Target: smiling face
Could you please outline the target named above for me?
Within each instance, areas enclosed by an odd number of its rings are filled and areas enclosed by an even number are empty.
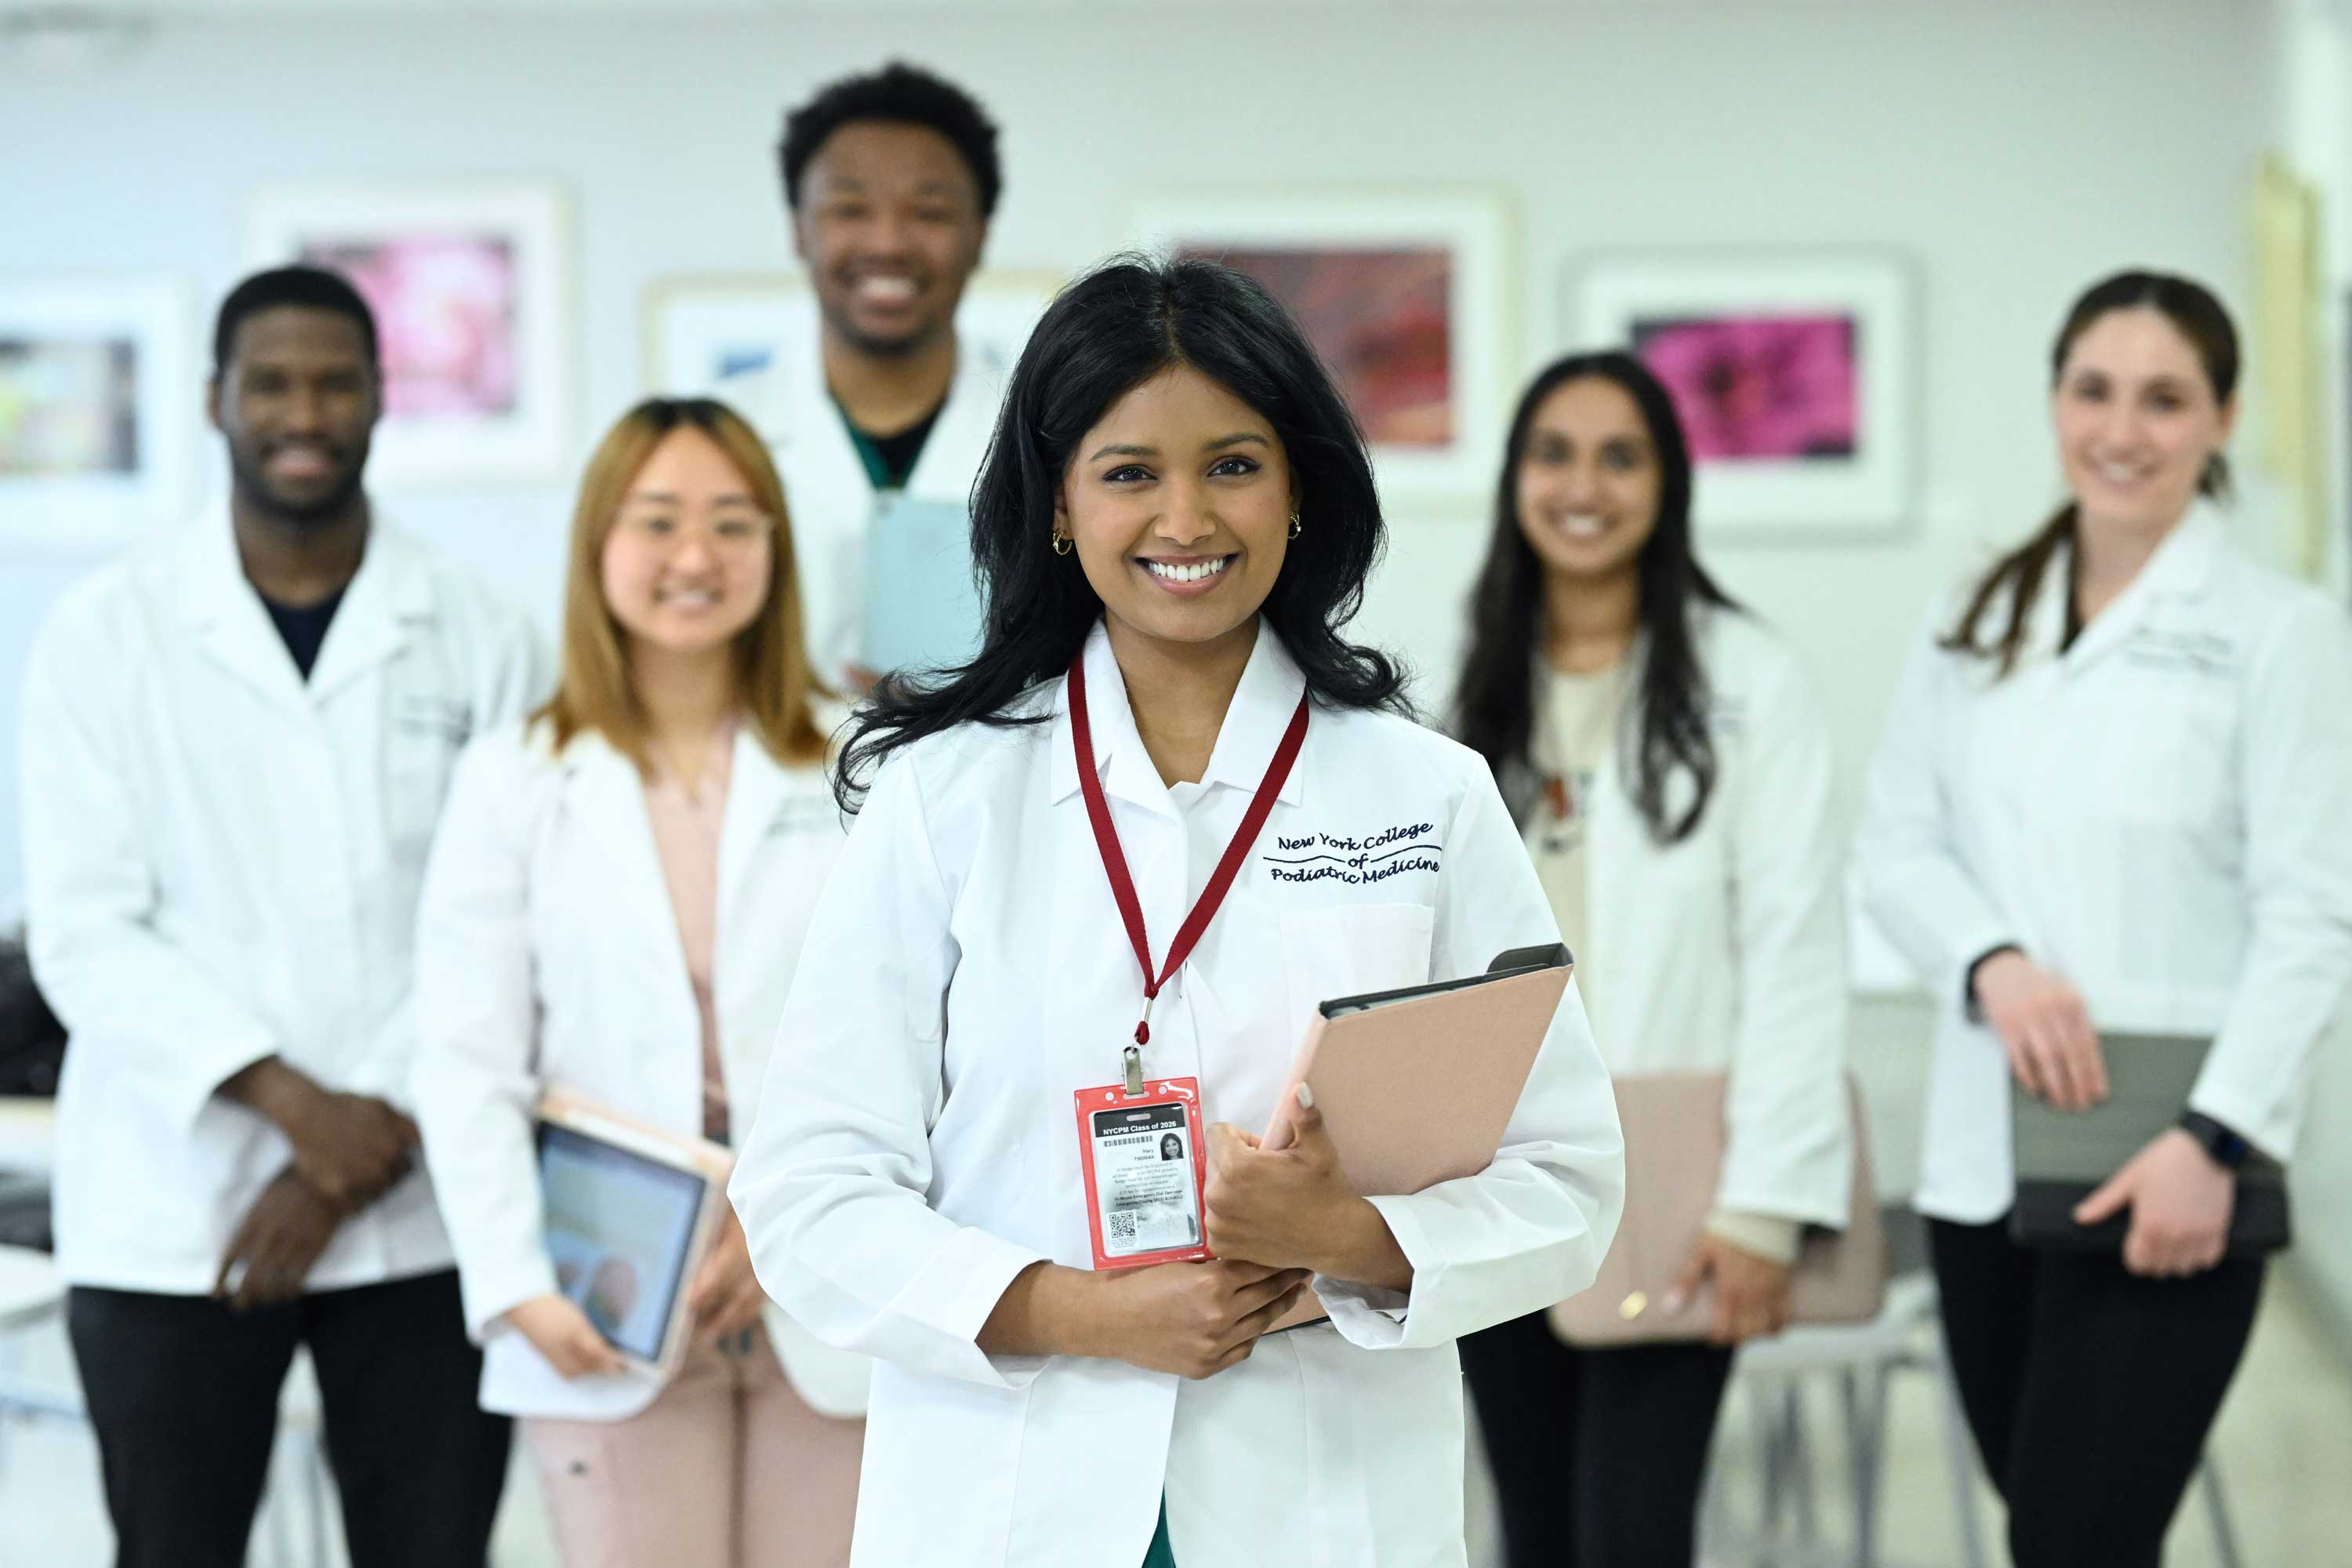
[[[2158,310],[2138,305],[2107,311],[2081,331],[2067,351],[2053,395],[2053,419],[2066,479],[2085,524],[2139,533],[2162,532],[2178,521],[2192,503],[2207,463],[2226,444],[2235,416],[2235,403],[2221,404],[2193,342]]]
[[[330,521],[341,513],[360,491],[373,427],[381,413],[379,376],[358,323],[340,312],[307,306],[280,306],[257,311],[237,325],[229,355],[210,388],[210,418],[226,439],[234,484],[244,501],[286,521],[300,524]]]
[[[1118,397],[1078,443],[1057,499],[1055,527],[1075,540],[1078,562],[1117,633],[1198,648],[1252,635],[1255,617],[1282,570],[1294,498],[1288,459],[1270,422],[1225,387],[1187,364],[1157,374]]]
[[[912,353],[951,329],[956,308],[986,236],[978,183],[953,142],[928,126],[862,120],[846,123],[825,139],[807,165],[793,221],[796,253],[809,268],[821,314],[829,331],[866,354]]]
[[[1547,572],[1595,582],[1629,573],[1656,527],[1662,488],[1661,465],[1639,405],[1629,393],[1604,376],[1587,374],[1554,388],[1536,408],[1516,471],[1516,505],[1519,528]]]
[[[724,647],[756,619],[766,603],[774,569],[774,521],[761,510],[740,472],[716,441],[688,426],[674,430],[657,444],[628,487],[601,553],[601,584],[605,603],[632,645],[689,656]]]

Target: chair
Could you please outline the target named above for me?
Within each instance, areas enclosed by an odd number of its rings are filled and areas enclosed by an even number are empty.
[[[1785,1568],[1814,1564],[1876,1568],[1886,1416],[1892,1379],[1898,1372],[1928,1372],[1934,1378],[1959,1555],[1965,1568],[1987,1568],[1989,1560],[1976,1500],[1977,1458],[1942,1338],[1935,1284],[1927,1268],[1924,1223],[1906,1206],[1890,1205],[1884,1213],[1893,1273],[1879,1317],[1854,1326],[1801,1326],[1740,1348],[1734,1380],[1748,1393],[1760,1458],[1759,1534],[1746,1539],[1727,1526],[1708,1532],[1708,1546]],[[1833,1552],[1821,1538],[1812,1459],[1801,1398],[1804,1381],[1827,1373],[1836,1377],[1852,1490],[1852,1552]],[[2221,1568],[2243,1568],[2220,1467],[2209,1452],[2191,1485],[2203,1502]],[[1719,1488],[1711,1474],[1707,1487],[1708,1514],[1720,1523]],[[1794,1540],[1782,1539],[1782,1519],[1793,1515]]]

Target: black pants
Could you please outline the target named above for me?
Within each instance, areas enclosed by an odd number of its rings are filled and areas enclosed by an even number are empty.
[[[1689,1568],[1694,1560],[1696,1513],[1708,1449],[1732,1361],[1732,1352],[1697,1343],[1581,1351],[1559,1342],[1542,1314],[1533,1314],[1464,1338],[1458,1349],[1500,1498],[1507,1563],[1513,1568]]]
[[[267,1474],[282,1384],[298,1344],[310,1347],[320,1388],[325,1447],[338,1485],[352,1568],[481,1568],[506,1474],[511,1423],[478,1408],[480,1354],[467,1340],[454,1271],[380,1285],[320,1292],[287,1305],[240,1312],[210,1299],[75,1288],[68,1298],[68,1329],[100,1453],[106,1498],[117,1537],[117,1568],[241,1568]]]
[[[2153,1568],[2252,1330],[2264,1273],[2260,1260],[2231,1260],[2186,1279],[2145,1279],[2128,1274],[2118,1257],[2028,1250],[2009,1240],[2003,1221],[1979,1226],[1930,1220],[1930,1242],[1945,1332],[1965,1412],[1989,1473],[2008,1506],[2011,1556],[2017,1568]]]

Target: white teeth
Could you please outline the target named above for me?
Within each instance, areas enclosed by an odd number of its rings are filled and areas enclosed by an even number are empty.
[[[914,282],[909,278],[882,275],[870,275],[859,280],[856,286],[857,292],[866,299],[892,302],[902,302],[912,299],[917,291]]]
[[[691,608],[707,608],[716,605],[719,596],[714,593],[701,590],[673,590],[663,593],[660,596],[662,603]]]
[[[1222,573],[1230,558],[1222,557],[1211,562],[1187,565],[1168,563],[1148,560],[1143,563],[1152,574],[1164,581],[1178,583],[1196,582]]]
[[[1561,530],[1571,538],[1586,539],[1597,538],[1606,531],[1606,526],[1600,519],[1588,516],[1572,516],[1562,521]]]

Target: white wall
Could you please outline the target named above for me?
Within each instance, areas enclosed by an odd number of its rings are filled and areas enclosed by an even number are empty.
[[[1721,576],[1798,638],[1827,689],[1851,773],[1874,742],[1895,663],[1929,594],[1982,538],[2021,533],[2054,492],[2039,392],[2045,341],[2070,294],[2104,268],[2147,260],[2200,273],[2242,298],[2247,177],[2270,125],[2268,37],[2255,8],[2179,0],[1836,5],[1049,8],[828,16],[359,21],[294,16],[163,26],[142,54],[100,72],[37,75],[21,56],[1,56],[0,268],[5,272],[166,270],[184,275],[205,309],[236,276],[238,201],[257,181],[512,173],[561,178],[575,204],[583,378],[579,447],[638,391],[640,309],[646,285],[661,275],[780,268],[786,255],[769,148],[781,108],[825,78],[902,51],[969,82],[1005,123],[1009,189],[989,258],[1003,266],[1072,268],[1118,238],[1122,198],[1149,184],[1486,182],[1514,194],[1524,239],[1521,368],[1558,349],[1562,267],[1591,247],[1821,243],[1890,247],[1914,259],[1923,284],[1924,494],[1913,525],[1883,543],[1710,551]],[[393,496],[399,515],[495,577],[551,624],[565,493],[553,487]],[[1459,605],[1484,534],[1474,500],[1452,515],[1403,515],[1362,625],[1442,676],[1458,639]],[[0,909],[16,894],[15,701],[29,628],[81,561],[0,561]]]

